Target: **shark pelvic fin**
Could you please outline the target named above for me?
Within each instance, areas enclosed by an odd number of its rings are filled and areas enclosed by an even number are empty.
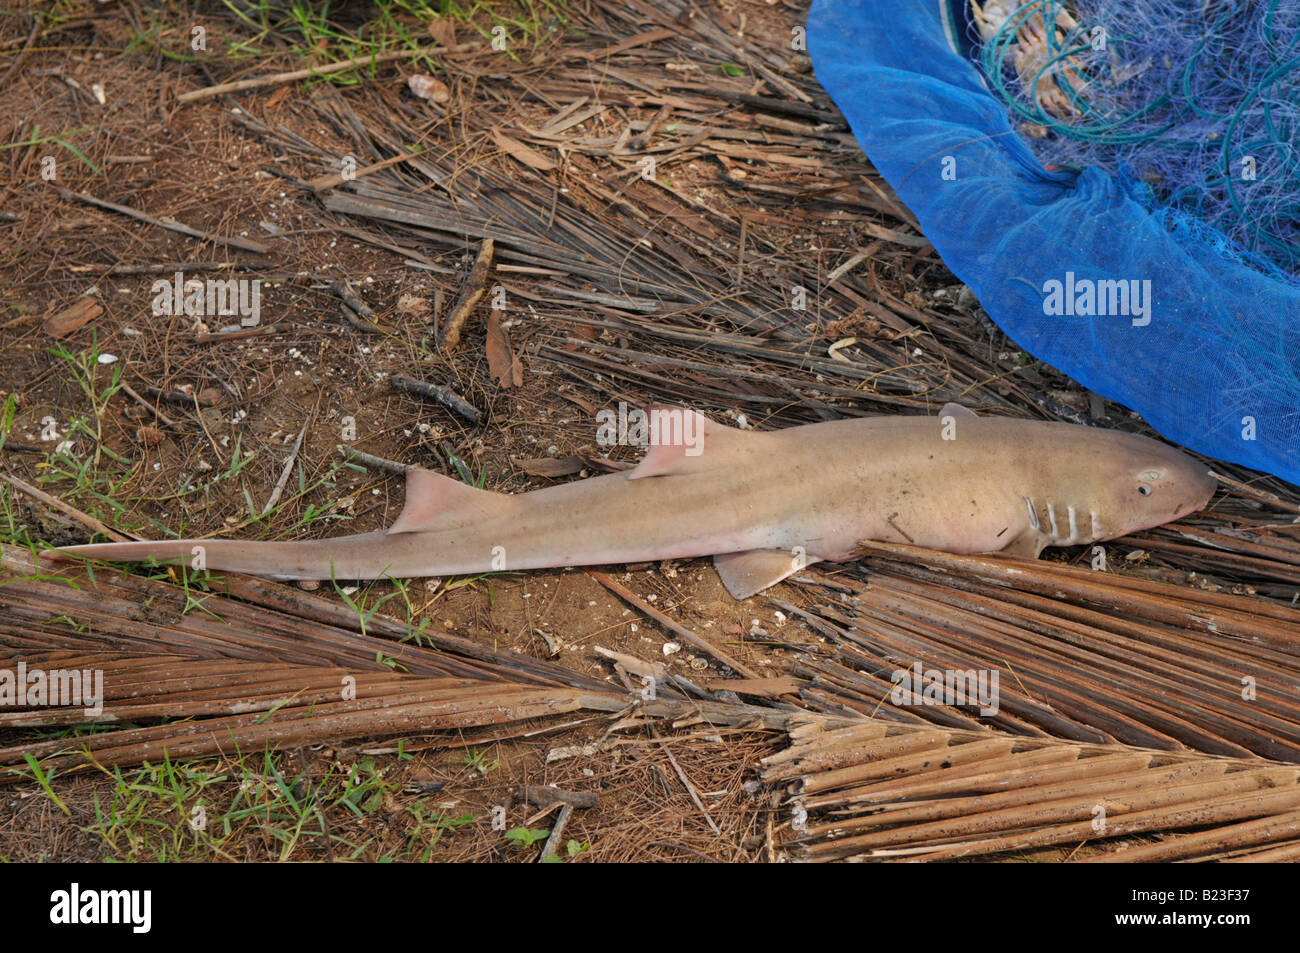
[[[817,556],[793,555],[790,551],[774,549],[760,549],[731,553],[714,555],[713,559],[715,568],[725,586],[732,596],[738,599],[747,598],[769,587],[811,564],[821,560]]]
[[[768,437],[763,433],[750,433],[716,423],[694,410],[678,407],[655,406],[650,409],[649,450],[641,462],[626,474],[629,480],[690,473],[716,469],[752,451]]]
[[[412,468],[406,471],[406,498],[404,506],[397,519],[387,531],[389,535],[413,532],[427,532],[471,523],[499,514],[514,501],[510,496],[469,486],[458,480],[427,470]]]

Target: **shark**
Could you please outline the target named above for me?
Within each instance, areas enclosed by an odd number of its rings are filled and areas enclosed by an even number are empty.
[[[1206,465],[1157,439],[1073,424],[976,415],[958,404],[945,404],[938,416],[884,416],[841,419],[771,431],[744,430],[719,424],[692,409],[680,408],[684,425],[650,448],[635,468],[514,494],[479,489],[432,471],[412,467],[406,473],[406,501],[397,519],[385,530],[318,540],[260,541],[201,539],[87,544],[48,550],[44,556],[115,561],[189,562],[196,568],[247,573],[281,580],[428,577],[709,557],[732,597],[746,599],[814,563],[851,561],[861,540],[900,543],[960,554],[1004,552],[1037,559],[1044,548],[1101,542],[1178,519],[1207,506],[1218,484]]]

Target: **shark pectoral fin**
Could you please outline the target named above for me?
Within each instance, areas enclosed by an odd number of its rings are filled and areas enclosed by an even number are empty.
[[[698,412],[686,408],[657,406],[651,408],[650,426],[656,428],[646,436],[652,441],[646,456],[635,468],[627,472],[627,479],[632,480],[717,469],[743,458],[768,439],[768,435],[743,431],[716,423]]]
[[[788,550],[761,549],[740,552],[714,555],[714,566],[729,593],[737,599],[747,598],[765,589],[813,563],[821,561],[819,557],[792,554]]]
[[[939,417],[948,416],[960,417],[964,416],[969,417],[976,417],[977,415],[970,409],[962,405],[952,402],[948,402],[943,405],[939,412]]]
[[[1032,559],[1038,558],[1046,544],[1040,532],[1027,530],[1009,543],[999,551]]]
[[[387,530],[388,534],[430,531],[478,521],[498,514],[513,503],[513,497],[469,486],[462,482],[428,470],[412,468],[406,471],[406,498],[404,506],[396,521]]]

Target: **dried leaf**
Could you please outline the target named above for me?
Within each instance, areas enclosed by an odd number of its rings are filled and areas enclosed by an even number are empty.
[[[439,44],[443,46],[450,46],[455,44],[456,30],[454,20],[443,18],[431,20],[427,27],[428,34]]]
[[[264,108],[269,109],[274,108],[280,104],[294,87],[291,85],[284,85],[279,88],[269,96],[264,104]]]
[[[135,435],[136,440],[142,445],[148,447],[156,446],[167,440],[167,434],[158,428],[151,426],[141,426],[136,430]]]
[[[570,337],[579,338],[589,341],[594,341],[598,339],[599,335],[598,329],[590,326],[582,325],[578,325],[566,331]],[[567,343],[563,345],[563,349],[567,351],[577,351],[581,345],[574,343]]]
[[[92,297],[88,296],[82,298],[70,307],[46,319],[42,325],[45,332],[56,338],[61,338],[80,328],[104,312],[102,305]]]
[[[488,318],[486,342],[486,348],[490,372],[503,389],[521,386],[523,381],[523,368],[522,363],[512,350],[505,329],[502,327],[498,312],[493,311]]]
[[[428,319],[431,315],[431,305],[427,298],[419,295],[403,294],[397,299],[396,310],[400,315],[422,319]]]
[[[548,171],[557,168],[557,163],[525,145],[521,142],[506,135],[495,127],[492,131],[493,139],[501,150],[528,167],[540,171]]]

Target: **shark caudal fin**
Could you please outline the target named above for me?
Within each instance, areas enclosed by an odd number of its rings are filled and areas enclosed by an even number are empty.
[[[89,544],[59,547],[41,553],[41,558],[48,560],[68,560],[74,558],[98,559],[125,562],[142,562],[150,560],[171,564],[186,562],[199,555],[193,550],[213,545],[214,540],[188,540],[144,541]]]
[[[81,558],[109,562],[155,562],[167,565],[186,565],[189,569],[239,572],[282,580],[305,579],[372,579],[385,575],[384,532],[313,541],[262,542],[222,539],[200,539],[90,544],[57,548],[40,553],[43,561],[55,561]]]
[[[329,539],[294,542],[264,542],[217,539],[174,540],[92,544],[57,548],[42,554],[46,559],[83,558],[116,562],[139,562],[153,560],[168,564],[187,563],[192,569],[242,572],[279,579],[377,579],[403,567],[393,565],[394,553],[390,537],[459,527],[504,514],[517,503],[513,497],[471,487],[431,471],[411,469],[406,472],[406,500],[402,512],[389,530]]]

